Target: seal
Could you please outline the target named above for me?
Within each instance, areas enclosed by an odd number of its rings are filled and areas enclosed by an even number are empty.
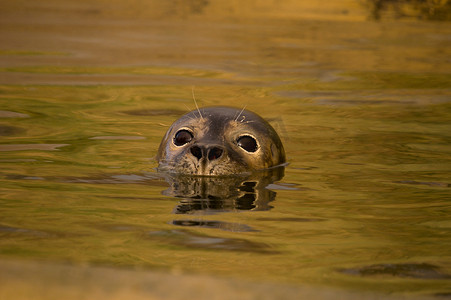
[[[285,160],[285,153],[282,142],[273,127],[261,117],[251,111],[227,107],[207,107],[195,110],[184,115],[173,123],[162,140],[158,150],[157,159],[159,163],[158,171],[190,175],[215,176],[249,173],[259,170],[263,170],[283,164]]]

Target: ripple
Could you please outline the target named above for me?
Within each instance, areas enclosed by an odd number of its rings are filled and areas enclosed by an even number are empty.
[[[245,224],[233,223],[218,221],[196,220],[174,220],[170,223],[177,226],[192,227],[199,227],[204,228],[219,229],[227,231],[238,232],[253,232],[258,231]]]
[[[59,150],[58,148],[70,145],[68,144],[2,144],[4,145],[0,145],[0,151],[14,151],[33,150],[37,150],[54,151]]]
[[[0,110],[0,118],[26,118],[30,117],[30,116],[26,114],[20,113],[9,111]]]
[[[25,129],[24,129],[20,127],[4,125],[0,125],[0,136],[12,136],[20,134],[25,132]]]
[[[52,233],[41,231],[28,229],[24,228],[12,227],[4,225],[0,225],[0,235],[4,237],[10,237],[20,235],[24,235],[39,238],[47,238],[58,237],[58,235],[54,233]]]
[[[0,162],[35,162],[38,160],[34,159],[0,159]]]
[[[425,263],[406,263],[402,264],[377,264],[358,268],[340,269],[339,272],[350,275],[369,276],[390,276],[407,278],[424,279],[450,279],[451,275],[445,273],[441,271],[439,267],[431,264]]]
[[[451,184],[447,183],[439,182],[425,182],[410,180],[403,180],[399,181],[393,181],[393,183],[403,184],[412,185],[424,185],[434,187],[442,187],[446,188],[447,187],[451,187]]]
[[[151,232],[147,234],[147,237],[153,240],[159,240],[170,244],[192,248],[195,248],[209,250],[215,250],[238,251],[259,253],[274,254],[279,253],[264,243],[255,242],[244,239],[228,238],[205,235],[198,234],[187,231],[177,230],[169,230],[167,231],[163,231]]]
[[[95,136],[97,137],[92,137],[88,139],[95,140],[140,140],[145,139],[145,137],[139,136]]]
[[[130,115],[139,116],[178,116],[182,115],[188,111],[172,109],[138,109],[136,110],[124,111],[123,113]]]
[[[273,217],[275,218],[266,217],[264,218],[257,218],[258,221],[262,221],[281,222],[321,222],[326,221],[326,219],[316,218],[309,218],[289,217],[285,217],[279,218]]]

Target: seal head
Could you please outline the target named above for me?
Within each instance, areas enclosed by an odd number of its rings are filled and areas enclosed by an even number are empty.
[[[227,107],[207,107],[187,113],[174,122],[168,130],[160,145],[157,156],[160,171],[191,175],[216,176],[246,173],[269,168],[285,163],[285,153],[281,140],[271,125],[262,118],[253,112]]]

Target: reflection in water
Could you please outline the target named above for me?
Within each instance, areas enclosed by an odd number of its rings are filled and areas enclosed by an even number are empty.
[[[272,208],[270,202],[274,201],[277,193],[267,188],[269,185],[283,178],[284,172],[284,166],[280,166],[260,172],[256,172],[248,175],[218,177],[196,176],[192,176],[172,174],[166,174],[166,179],[170,186],[167,190],[163,191],[163,195],[173,196],[181,199],[179,203],[172,211],[176,214],[212,214],[222,212],[246,210],[268,210]],[[183,220],[175,220],[171,223],[177,226],[211,228],[237,232],[248,232],[256,230],[246,224],[242,224],[223,222],[208,220],[199,220],[185,219]]]
[[[284,168],[283,166],[243,176],[210,177],[167,174],[166,179],[170,186],[163,194],[176,197],[181,199],[180,203],[174,208],[174,213],[179,214],[192,214],[196,213],[207,214],[230,211],[243,210],[268,210],[272,208],[269,203],[275,199],[277,193],[266,188],[270,184],[281,179],[284,174]]]

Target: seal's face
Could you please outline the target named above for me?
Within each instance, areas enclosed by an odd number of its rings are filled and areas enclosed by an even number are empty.
[[[284,163],[285,157],[283,146],[277,134],[270,124],[256,114],[246,110],[224,107],[208,107],[190,112],[174,122],[167,132],[160,145],[157,157],[159,164],[159,170],[179,173],[183,174],[215,176],[245,173],[268,168]]]

